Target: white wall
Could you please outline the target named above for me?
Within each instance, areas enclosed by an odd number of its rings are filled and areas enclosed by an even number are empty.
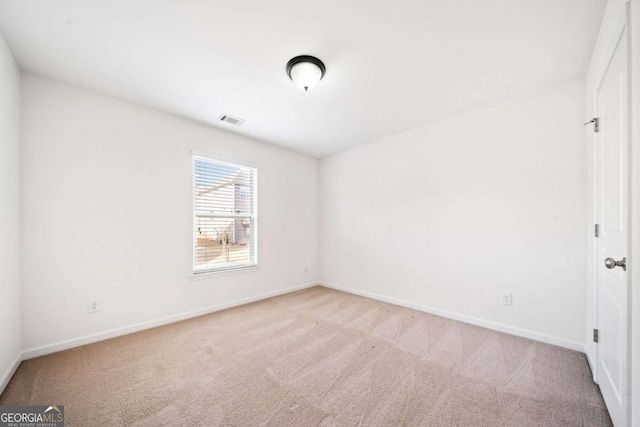
[[[23,264],[23,346],[29,357],[41,352],[32,350],[55,343],[206,308],[317,281],[317,160],[243,137],[38,76],[27,74],[23,76],[22,218]],[[209,153],[220,159],[257,167],[259,176],[258,205],[259,271],[215,276],[205,280],[190,280],[192,260],[191,149]],[[87,299],[99,298],[104,309],[98,313],[87,315]],[[52,346],[49,350],[79,343]]]
[[[320,163],[320,238],[321,280],[327,283],[470,317],[507,326],[513,333],[519,328],[538,338],[551,337],[555,343],[582,350],[585,340],[586,304],[586,149],[583,130],[584,78],[575,78],[548,88],[492,105],[325,158]],[[513,293],[513,306],[500,306],[499,296],[502,289]]]
[[[4,388],[6,381],[11,374],[20,353],[20,226],[20,198],[19,194],[20,160],[20,73],[8,48],[0,34],[0,394]]]

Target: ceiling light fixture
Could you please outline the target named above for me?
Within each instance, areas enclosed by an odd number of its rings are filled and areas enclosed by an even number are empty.
[[[326,68],[322,61],[315,57],[307,55],[303,55],[292,58],[287,64],[286,69],[287,74],[295,84],[306,92],[318,84],[325,74]]]

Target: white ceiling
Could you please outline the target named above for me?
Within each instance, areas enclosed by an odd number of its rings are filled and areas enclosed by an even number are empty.
[[[232,0],[47,0],[0,0],[0,29],[21,68],[101,91],[110,95],[231,130],[307,154],[320,157],[468,110],[477,106],[585,72],[607,0]],[[309,53],[325,61],[328,74],[312,92],[303,93],[285,75],[285,64],[291,57]],[[222,112],[248,120],[240,129],[215,121]]]

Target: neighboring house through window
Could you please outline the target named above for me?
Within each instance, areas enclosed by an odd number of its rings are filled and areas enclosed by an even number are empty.
[[[257,173],[255,168],[225,162],[194,154],[193,159],[194,242],[194,258],[193,273],[202,273],[247,267],[257,266],[256,223],[256,195]]]

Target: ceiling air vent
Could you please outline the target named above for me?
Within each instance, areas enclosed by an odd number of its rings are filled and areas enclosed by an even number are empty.
[[[237,126],[240,126],[245,123],[245,120],[230,116],[226,114],[222,114],[218,119],[220,121]]]

